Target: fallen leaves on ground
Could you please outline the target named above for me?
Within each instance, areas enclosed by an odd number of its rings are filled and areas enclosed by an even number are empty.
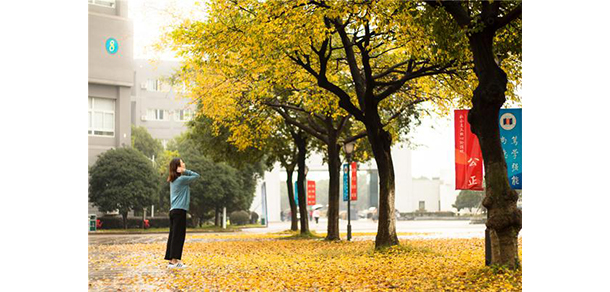
[[[164,259],[165,247],[164,243],[146,244],[103,245],[89,246],[89,275],[90,291],[112,289],[157,291],[228,290],[300,291],[340,291],[344,290],[379,291],[392,289],[412,291],[521,291],[521,270],[514,271],[484,267],[484,242],[483,238],[461,239],[431,239],[401,240],[400,245],[381,251],[374,251],[374,241],[330,242],[319,240],[280,240],[292,234],[264,234],[260,235],[246,234],[210,234],[187,236],[182,261],[189,266],[185,269],[168,269]]]

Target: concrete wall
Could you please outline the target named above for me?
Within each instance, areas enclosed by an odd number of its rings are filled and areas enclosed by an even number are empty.
[[[258,183],[256,189],[254,198],[250,210],[259,214],[259,218],[264,218],[263,209],[262,184],[265,183],[266,195],[267,214],[269,222],[277,222],[281,221],[280,213],[281,211],[280,184],[280,167],[278,162],[271,171],[265,172],[264,176]]]
[[[135,72],[134,76],[135,82],[132,92],[132,123],[136,126],[142,126],[146,128],[153,138],[168,141],[179,135],[187,129],[186,122],[174,120],[174,111],[188,108],[194,111],[197,107],[189,104],[190,101],[181,94],[176,88],[172,87],[170,91],[166,92],[158,91],[151,91],[142,87],[149,80],[155,80],[165,78],[170,76],[181,65],[177,62],[171,62],[163,61],[158,63],[152,64],[147,60],[134,60]],[[152,121],[145,118],[148,109],[161,109],[170,111],[170,119],[167,121]]]
[[[116,7],[112,8],[89,4],[89,12],[88,35],[89,39],[88,54],[88,97],[106,98],[115,100],[115,133],[113,137],[89,136],[88,164],[92,165],[97,159],[98,155],[113,147],[130,146],[131,136],[130,126],[131,122],[131,114],[130,93],[133,82],[133,23],[127,18],[127,1],[117,1]],[[106,51],[106,40],[111,37],[115,38],[119,45],[118,51],[113,55]]]
[[[102,14],[90,11],[89,14],[88,46],[89,56],[88,66],[90,83],[131,87],[133,83],[133,25],[132,21],[126,18],[114,15]],[[115,54],[111,54],[106,51],[106,42],[109,38],[113,38],[117,40],[118,44],[118,50]]]
[[[114,113],[115,121],[114,136],[88,136],[88,166],[93,165],[100,154],[110,149],[125,146],[131,146],[131,108],[130,99],[133,82],[133,22],[127,18],[128,1],[117,1],[113,8],[89,4],[88,15],[88,97],[105,98],[115,100],[115,109]],[[114,54],[107,53],[105,41],[109,38],[115,38],[118,43],[118,51]],[[90,214],[103,215],[89,203],[88,208]]]
[[[392,147],[392,157],[394,166],[396,198],[395,203],[395,208],[400,212],[406,212],[413,209],[413,203],[411,199],[413,188],[413,184],[411,170],[411,150],[403,145],[396,145]],[[373,165],[375,165],[373,160]]]
[[[408,210],[410,212],[419,210],[419,202],[424,200],[425,204],[425,210],[429,212],[436,212],[440,211],[441,207],[440,186],[441,184],[440,179],[416,178],[418,179],[413,179],[413,187],[412,204],[412,208]]]

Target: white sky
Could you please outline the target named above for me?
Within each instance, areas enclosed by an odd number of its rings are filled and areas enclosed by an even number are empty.
[[[171,15],[166,11],[177,14],[192,13],[195,2],[203,2],[195,0],[130,0],[129,5],[129,16],[134,22],[134,58],[141,59],[147,59],[158,58],[164,60],[176,60],[171,52],[162,53],[154,52],[151,46],[162,34],[162,29],[171,23]],[[420,126],[415,129],[411,135],[413,144],[420,145],[412,151],[412,176],[416,178],[421,176],[430,177],[439,177],[442,171],[452,171],[454,167],[453,163],[454,147],[452,118],[439,118],[425,117]]]

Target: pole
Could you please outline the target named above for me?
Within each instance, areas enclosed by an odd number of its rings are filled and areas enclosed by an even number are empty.
[[[154,218],[154,205],[152,205],[151,208],[151,218]]]
[[[226,207],[223,207],[223,217],[222,228],[225,229],[226,229]]]
[[[261,215],[263,219],[264,223],[265,226],[268,227],[268,214],[267,205],[266,186],[266,182],[263,182],[262,187],[261,185],[262,199],[262,210]]]
[[[351,231],[351,208],[350,204],[351,200],[351,181],[350,179],[351,157],[348,157],[348,168],[347,166],[348,174],[348,193],[348,204],[347,217],[348,215],[347,235],[347,241],[351,241],[352,236]]]

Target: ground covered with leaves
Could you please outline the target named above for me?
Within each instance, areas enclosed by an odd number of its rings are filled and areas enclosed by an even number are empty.
[[[329,242],[318,239],[299,239],[288,233],[255,235],[247,234],[223,234],[187,235],[182,261],[189,266],[185,269],[168,269],[164,259],[165,243],[110,245],[89,245],[89,291],[191,291],[244,290],[283,291],[379,291],[395,289],[401,291],[521,291],[521,270],[511,271],[484,266],[484,242],[483,238],[463,239],[417,239],[401,240],[400,245],[381,251],[374,251],[374,241],[355,238],[352,242]]]

